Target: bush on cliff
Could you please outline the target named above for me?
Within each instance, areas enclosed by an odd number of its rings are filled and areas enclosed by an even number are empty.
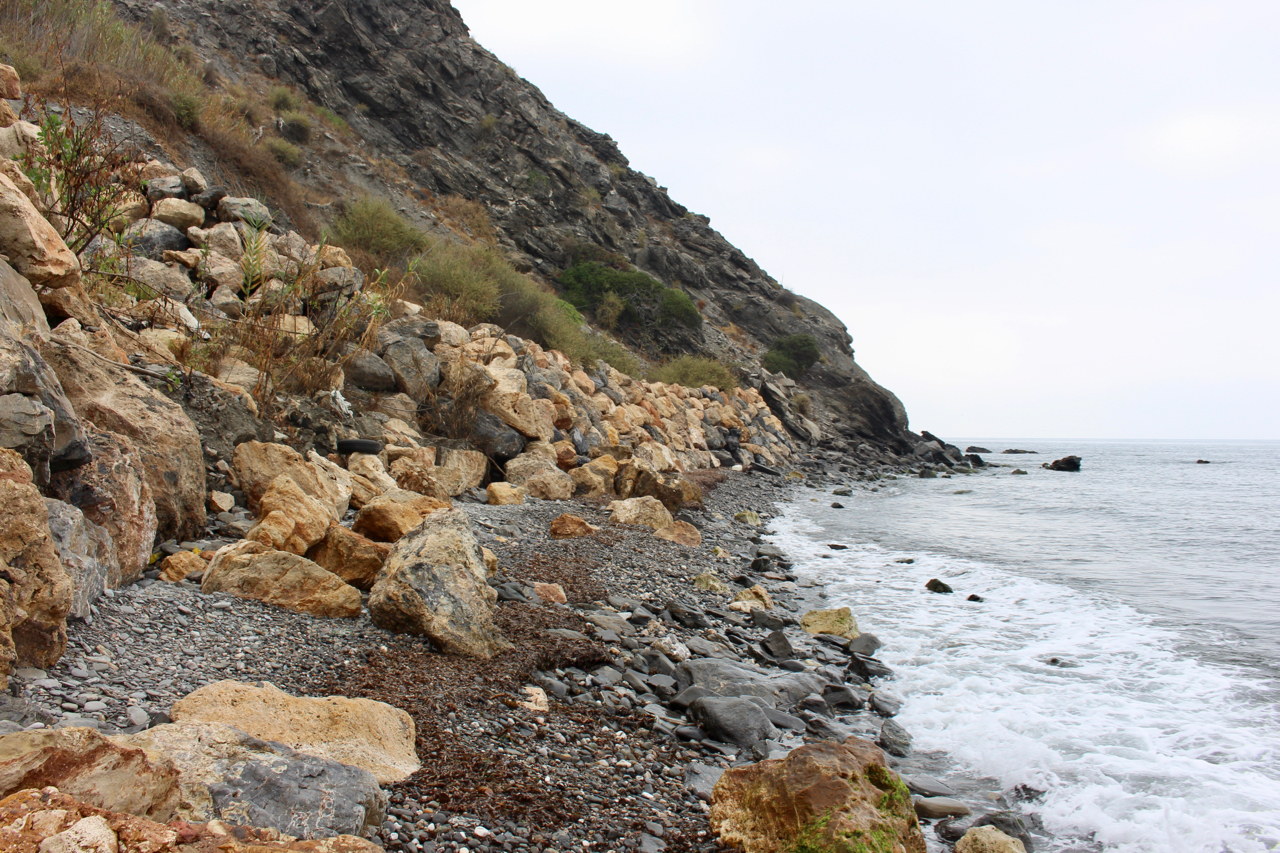
[[[713,358],[689,355],[684,355],[667,362],[651,371],[649,375],[650,380],[671,384],[679,384],[688,388],[698,388],[708,385],[727,391],[737,387],[737,381],[730,369],[724,364]]]
[[[821,355],[816,339],[807,333],[802,333],[789,336],[776,340],[762,360],[763,366],[771,372],[784,374],[793,379],[799,378],[815,363],[820,359]]]
[[[403,264],[409,256],[425,250],[428,245],[428,238],[397,212],[386,199],[366,197],[350,204],[334,222],[331,234],[332,242],[349,250],[354,249],[368,254],[376,265],[383,268],[396,264]]]
[[[621,268],[626,260],[602,251],[594,253],[577,252],[575,262],[558,278],[565,291],[565,298],[581,310],[592,312],[603,325],[611,327],[617,324],[639,324],[647,322],[677,322],[690,328],[700,328],[702,317],[693,301],[681,290],[666,287],[663,283],[642,272]]]

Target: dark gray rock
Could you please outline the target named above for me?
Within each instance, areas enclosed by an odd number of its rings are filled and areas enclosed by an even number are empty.
[[[956,795],[956,791],[952,788],[934,777],[926,775],[902,775],[902,780],[913,793],[926,797],[952,797]]]
[[[779,630],[774,630],[760,642],[761,648],[772,657],[779,660],[787,660],[796,657],[795,651],[786,636]]]
[[[35,482],[40,487],[47,487],[52,473],[73,469],[88,462],[90,458],[85,431],[52,368],[33,347],[0,328],[0,446],[11,448],[20,454],[32,469]]]
[[[110,578],[120,576],[119,561],[113,540],[106,529],[88,520],[80,509],[58,500],[46,497],[45,502],[49,512],[49,527],[60,561],[74,582],[74,595],[70,615],[82,619],[90,616],[90,608],[107,587]]]
[[[847,642],[845,649],[851,654],[856,654],[868,657],[872,656],[882,647],[882,643],[875,635],[868,633],[863,633],[854,639]]]
[[[422,341],[416,338],[402,338],[387,346],[382,355],[382,359],[392,371],[397,388],[418,402],[426,402],[440,381],[440,360],[434,353],[430,352]]]
[[[763,739],[776,737],[779,733],[761,707],[750,699],[725,697],[704,697],[695,701],[690,707],[690,712],[701,728],[711,737],[742,746],[749,746]]]
[[[498,417],[484,410],[477,410],[470,438],[473,445],[492,459],[500,463],[506,462],[522,453],[527,443],[527,439],[517,431],[508,426]]]
[[[153,204],[158,201],[168,198],[187,199],[188,193],[180,176],[152,178],[145,182],[146,196],[148,201]]]
[[[342,362],[346,380],[356,387],[368,391],[381,393],[394,391],[397,386],[396,374],[381,358],[366,350],[356,350]]]
[[[892,755],[900,757],[905,757],[910,754],[912,741],[910,734],[900,725],[892,720],[886,720],[881,727],[876,743]]]
[[[946,594],[950,594],[954,592],[953,588],[945,582],[939,579],[933,578],[926,583],[926,589],[935,593]]]
[[[172,226],[160,221],[151,219],[141,219],[128,226],[121,235],[121,244],[130,248],[135,255],[141,255],[155,261],[161,261],[164,251],[184,251],[192,246],[185,234]]]
[[[724,773],[724,769],[719,767],[710,767],[696,761],[686,766],[684,772],[684,781],[687,788],[696,796],[705,802],[711,802],[714,785]]]
[[[877,713],[886,717],[895,716],[901,709],[904,703],[902,698],[888,691],[878,690],[870,697],[870,706]]]
[[[777,707],[790,707],[807,695],[821,691],[823,684],[822,678],[811,673],[770,672],[755,666],[719,658],[706,658],[686,661],[678,665],[677,670],[681,683],[701,686],[721,696],[759,696]]]
[[[971,827],[992,826],[1009,836],[1019,839],[1028,853],[1034,853],[1035,848],[1033,840],[1024,819],[1012,811],[1002,810],[984,815],[972,822]]]

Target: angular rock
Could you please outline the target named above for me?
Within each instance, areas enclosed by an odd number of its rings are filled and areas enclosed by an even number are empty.
[[[414,338],[402,338],[389,345],[382,353],[382,359],[391,370],[395,378],[396,387],[419,403],[426,402],[434,390],[440,383],[440,359],[428,350],[421,340]]]
[[[525,490],[519,486],[504,482],[494,482],[489,484],[486,490],[487,504],[501,506],[523,504],[526,494]]]
[[[883,753],[867,741],[851,738],[839,743],[829,741],[804,745],[780,760],[772,760],[727,770],[715,785],[709,822],[723,843],[754,853],[799,849],[843,851],[861,848],[906,853],[925,853],[926,847],[906,787],[893,771],[885,766]]]
[[[609,519],[616,523],[650,527],[656,531],[670,526],[675,522],[669,511],[658,499],[647,496],[611,502],[608,507],[611,514]]]
[[[365,537],[340,525],[333,525],[328,528],[323,539],[306,552],[307,558],[333,573],[349,584],[361,590],[371,589],[375,579],[390,552],[388,545],[371,541]]]
[[[173,583],[180,582],[193,574],[204,572],[209,564],[195,553],[188,551],[180,551],[165,558],[160,565],[160,580]]]
[[[910,734],[900,725],[892,720],[886,720],[882,725],[877,744],[893,755],[900,757],[905,757],[910,754],[912,741]]]
[[[153,759],[140,749],[118,745],[91,728],[70,727],[22,731],[0,737],[0,797],[7,797],[23,789],[55,787],[62,792],[99,808],[167,821],[172,817],[179,801],[179,773],[172,763],[164,759]]]
[[[225,196],[217,204],[218,219],[225,223],[241,221],[248,223],[252,226],[259,227],[269,223],[272,219],[270,211],[266,205],[254,198]]]
[[[692,524],[682,521],[674,521],[672,525],[655,531],[656,537],[687,547],[696,548],[702,544],[701,532]]]
[[[743,609],[747,610],[759,608],[766,610],[773,610],[773,604],[768,592],[761,585],[757,584],[749,588],[741,591],[735,596],[731,605],[731,609]],[[732,607],[734,605],[744,605],[740,608]]]
[[[413,492],[446,501],[454,494],[460,493],[465,490],[460,488],[455,492],[444,484],[444,480],[458,480],[453,470],[440,468],[419,457],[413,456],[402,456],[391,462],[389,474],[400,489]],[[418,448],[420,452],[426,449]]]
[[[154,219],[144,218],[134,222],[124,229],[121,235],[122,244],[131,249],[135,256],[134,265],[139,260],[138,256],[156,262],[161,261],[165,251],[185,251],[191,244],[185,234],[172,226]]]
[[[385,393],[396,390],[397,380],[394,371],[378,356],[365,350],[357,349],[342,361],[347,381],[358,388],[377,393]]]
[[[0,252],[7,256],[9,264],[35,287],[58,288],[80,284],[80,263],[58,233],[40,213],[28,197],[5,175],[0,172]]]
[[[54,472],[75,468],[88,460],[84,424],[78,417],[54,369],[35,348],[19,337],[20,331],[11,327],[0,327],[0,446],[9,447],[19,452],[31,467],[37,486],[46,486]],[[16,283],[26,286],[19,278]]]
[[[599,531],[598,527],[593,526],[580,517],[568,513],[564,513],[554,519],[550,524],[549,533],[553,539],[565,539],[587,537]]]
[[[534,591],[537,595],[544,603],[559,604],[567,604],[567,597],[561,585],[552,583],[546,583],[534,582],[533,587]]]
[[[354,531],[376,542],[396,542],[420,525],[429,515],[451,506],[449,502],[395,488],[367,502],[358,512],[352,526]]]
[[[491,620],[498,595],[487,583],[487,570],[466,514],[457,509],[442,509],[427,516],[420,525],[396,544],[375,581],[369,601],[370,616],[375,625],[396,632],[427,636],[447,652],[488,659],[511,648]]]
[[[7,321],[18,329],[28,326],[45,335],[49,334],[48,321],[39,299],[28,281],[16,272],[7,262],[0,260],[0,319]]]
[[[151,212],[152,218],[171,226],[184,233],[190,228],[200,226],[204,223],[205,213],[204,209],[197,204],[177,198],[166,198],[155,202]]]
[[[308,459],[286,445],[253,441],[237,444],[233,457],[233,467],[250,509],[257,510],[265,493],[279,475],[286,475],[294,481],[305,494],[332,508],[329,512],[334,520],[340,520],[346,511],[352,488],[350,482],[345,482],[347,475],[331,463],[319,457]]]
[[[555,468],[549,468],[536,472],[525,480],[524,487],[530,496],[542,500],[552,500],[559,501],[568,500],[573,497],[575,484],[570,476]]]
[[[87,519],[80,509],[55,499],[46,497],[45,501],[49,514],[49,527],[60,562],[71,578],[74,590],[72,606],[69,615],[82,619],[90,616],[90,607],[108,586],[112,579],[120,577],[120,569],[114,543],[106,530]]]
[[[293,611],[326,618],[357,618],[361,611],[361,597],[359,591],[316,563],[295,554],[272,550],[256,542],[247,540],[220,548],[209,565],[201,582],[204,593],[227,592],[237,597],[257,600]]]
[[[520,455],[526,446],[526,439],[520,433],[506,425],[500,418],[484,410],[478,410],[472,428],[470,439],[475,447],[497,463],[504,463]]]
[[[851,639],[855,639],[860,635],[856,621],[849,607],[842,607],[829,609],[808,611],[801,618],[801,628],[812,635],[824,634]]]
[[[687,660],[677,665],[677,677],[681,684],[703,687],[720,696],[759,697],[776,707],[791,707],[808,695],[822,692],[824,683],[821,677],[809,672],[795,673],[761,669],[752,665],[712,657]]]
[[[708,696],[695,700],[690,707],[691,713],[702,729],[715,739],[746,747],[764,739],[777,737],[779,733],[760,706],[747,699]]]
[[[387,799],[374,775],[367,770],[289,748],[282,744],[260,739],[222,722],[186,722],[159,725],[133,735],[112,738],[116,743],[145,751],[152,759],[172,762],[179,772],[180,798],[175,811],[176,817],[193,822],[217,819],[238,825],[270,828],[302,838],[321,838],[344,834],[359,835],[367,828],[378,828],[385,817]]]
[[[281,474],[273,481],[259,501],[259,512],[268,517],[279,512],[291,522],[282,543],[265,531],[258,535],[259,527],[252,528],[245,536],[279,550],[301,555],[323,538],[333,520],[332,504],[327,505],[305,493],[289,474]]]

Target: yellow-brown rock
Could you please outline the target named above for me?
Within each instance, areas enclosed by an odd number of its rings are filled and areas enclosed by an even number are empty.
[[[574,484],[574,495],[578,497],[604,497],[612,492],[613,481],[611,476],[599,469],[587,465],[576,468],[568,472]]]
[[[361,590],[369,590],[390,551],[389,545],[372,541],[361,535],[340,525],[333,525],[327,529],[325,537],[307,551],[306,557],[336,575],[347,583]]]
[[[353,264],[345,250],[337,246],[326,244],[321,246],[317,255],[317,259],[321,269],[339,268],[352,269]]]
[[[8,256],[10,264],[36,288],[58,288],[78,284],[80,280],[80,266],[77,258],[58,233],[40,213],[25,193],[7,177],[0,173],[0,252]]]
[[[535,592],[541,600],[545,603],[563,604],[567,603],[567,597],[561,585],[553,583],[546,583],[536,582],[532,585]]]
[[[555,539],[566,539],[588,537],[598,532],[599,528],[590,524],[580,517],[566,513],[557,517],[551,522],[549,530],[550,536]]]
[[[906,785],[886,766],[883,753],[871,742],[851,737],[842,743],[828,741],[804,745],[792,751],[787,758],[727,769],[713,789],[710,821],[721,842],[749,853],[777,853],[799,849],[840,851],[875,850],[884,853],[925,853],[926,848]]]
[[[734,598],[729,608],[741,611],[748,611],[752,609],[763,609],[768,610],[773,609],[773,603],[769,594],[761,585],[757,584],[749,588],[741,591]]]
[[[201,588],[205,593],[226,592],[238,597],[257,600],[293,611],[326,618],[357,618],[361,611],[361,599],[359,591],[316,563],[295,554],[271,549],[254,541],[246,540],[224,547],[215,554],[204,574]]]
[[[497,573],[498,565],[498,560],[496,554],[485,546],[480,548],[483,562],[485,566],[487,575],[491,577]]]
[[[825,634],[856,639],[860,634],[856,621],[849,607],[807,611],[801,618],[801,628],[812,635]]]
[[[675,521],[672,525],[656,530],[654,535],[659,538],[687,547],[695,548],[700,546],[702,541],[700,531],[692,524],[682,521]]]
[[[362,454],[351,454],[347,461],[347,470],[353,475],[362,477],[371,483],[381,494],[398,487],[394,478],[389,475],[382,461],[378,456]]]
[[[399,488],[409,491],[447,501],[451,496],[451,492],[438,476],[446,470],[425,463],[421,458],[410,456],[403,456],[391,462],[389,473]]]
[[[577,452],[572,442],[567,440],[562,440],[552,445],[556,453],[556,463],[559,468],[564,471],[569,471],[577,466]]]
[[[1021,840],[1007,835],[994,826],[970,827],[955,847],[955,853],[1025,853],[1026,848]]]
[[[420,524],[431,513],[452,506],[449,502],[395,488],[365,504],[358,512],[352,527],[354,531],[375,541],[393,543]]]
[[[488,485],[486,491],[488,504],[497,506],[516,505],[523,504],[527,493],[524,488],[505,482],[493,482]]]
[[[569,475],[556,468],[549,468],[536,472],[525,480],[524,487],[529,496],[543,500],[553,500],[560,501],[572,498],[575,487],[575,482]]]
[[[165,558],[160,565],[160,580],[174,583],[182,581],[191,574],[204,571],[208,564],[198,555],[190,551],[180,551]]]
[[[381,702],[337,696],[323,697],[295,697],[266,682],[261,687],[229,680],[205,686],[174,703],[169,715],[175,722],[190,721],[224,723],[263,740],[276,741],[297,750],[368,770],[384,785],[402,781],[420,768],[415,748],[415,726],[408,713]]]
[[[24,789],[52,786],[97,807],[166,821],[173,815],[179,797],[178,770],[168,761],[151,759],[140,749],[124,747],[114,743],[93,729],[81,727],[21,731],[0,737],[0,796],[7,797]],[[0,849],[11,850],[0,842]]]
[[[658,530],[671,526],[674,520],[662,502],[653,497],[647,496],[615,501],[609,504],[610,520],[622,524],[645,526]]]
[[[351,492],[329,468],[318,465],[316,461],[307,459],[288,445],[250,441],[236,445],[233,457],[233,467],[250,509],[257,510],[264,495],[278,476],[286,475],[296,483],[303,492],[328,507],[334,520],[340,519],[345,512]]]
[[[273,516],[283,515],[293,523],[283,544],[274,540],[266,541],[254,535],[257,527],[249,531],[245,538],[261,541],[277,549],[299,555],[305,554],[310,547],[320,541],[333,521],[332,508],[305,493],[290,474],[282,474],[274,480],[260,499],[258,510],[266,516],[261,524]]]

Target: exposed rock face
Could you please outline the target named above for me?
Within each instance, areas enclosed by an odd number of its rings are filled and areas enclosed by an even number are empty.
[[[120,570],[114,544],[109,533],[103,528],[88,520],[78,508],[54,499],[46,498],[46,506],[49,512],[49,527],[60,561],[73,581],[74,595],[70,615],[82,619],[90,615],[90,607],[107,587],[113,578],[119,578]]]
[[[38,485],[47,485],[53,472],[74,468],[88,460],[84,429],[54,370],[34,348],[17,337],[18,329],[6,323],[0,326],[0,446],[15,449],[31,467]],[[5,314],[22,314],[31,306],[18,303],[23,310],[7,310]],[[13,286],[29,289],[21,278]]]
[[[264,522],[275,514],[283,524],[268,526],[261,522],[246,534],[246,538],[261,542],[279,550],[301,555],[323,538],[332,521],[332,504],[326,505],[306,494],[289,474],[281,474],[271,484],[260,500],[259,505]]]
[[[314,460],[310,460],[286,445],[253,441],[238,444],[234,450],[233,467],[251,508],[257,510],[264,496],[278,476],[287,475],[305,494],[327,505],[334,520],[340,519],[345,512],[351,495],[351,487],[338,481],[339,476]]]
[[[423,520],[436,511],[448,508],[450,504],[439,499],[401,490],[397,488],[366,503],[357,514],[352,530],[377,542],[396,542],[419,525]]]
[[[247,540],[220,549],[211,562],[203,577],[202,590],[208,593],[227,592],[238,597],[253,599],[294,611],[327,618],[355,618],[361,614],[361,600],[359,591],[334,574],[306,558],[286,552],[273,550],[254,541]]]
[[[159,532],[163,536],[181,539],[199,535],[205,524],[206,487],[204,461],[199,433],[181,408],[128,372],[82,350],[51,342],[43,347],[43,354],[53,367],[76,413],[101,429],[125,436],[134,441],[141,467],[154,500]]]
[[[119,745],[92,729],[73,727],[61,729],[45,729],[20,732],[0,737],[0,796],[8,796],[24,789],[50,786],[97,807],[166,821],[171,818],[178,804],[178,770],[166,759],[153,759],[140,749]]]
[[[426,636],[447,652],[486,659],[511,648],[491,621],[498,594],[487,584],[487,569],[465,513],[454,508],[432,512],[421,524],[396,544],[373,586],[368,606],[373,623],[388,630]]]
[[[4,174],[0,174],[0,252],[8,256],[9,261],[20,274],[37,287],[57,288],[79,284],[80,268],[78,260],[55,229],[48,223],[28,197]]]
[[[925,853],[925,845],[906,785],[886,766],[883,753],[871,743],[851,737],[842,743],[828,741],[801,746],[782,759],[727,770],[714,787],[710,820],[721,841],[751,853],[772,853],[790,849],[838,850],[873,849],[893,853]]]
[[[1078,456],[1072,455],[1054,461],[1050,463],[1045,463],[1042,467],[1055,471],[1066,472],[1079,472],[1081,469],[1082,459]]]
[[[339,697],[294,697],[269,684],[257,686],[224,680],[200,689],[175,703],[170,714],[175,722],[224,723],[262,740],[279,742],[295,750],[368,770],[382,785],[402,781],[420,768],[415,749],[415,727],[408,713],[377,701]]]
[[[384,818],[387,799],[372,772],[256,738],[228,724],[207,722],[182,722],[157,726],[132,735],[114,738],[116,743],[145,751],[152,759],[172,762],[179,772],[180,796],[174,815],[191,822],[220,819],[233,824],[265,827],[303,838],[359,835],[365,827],[377,827]]]
[[[61,656],[66,646],[66,618],[72,604],[74,583],[61,564],[48,525],[48,512],[44,499],[32,483],[31,471],[14,451],[0,448],[0,681],[5,685],[12,664],[42,668],[53,665]]]

